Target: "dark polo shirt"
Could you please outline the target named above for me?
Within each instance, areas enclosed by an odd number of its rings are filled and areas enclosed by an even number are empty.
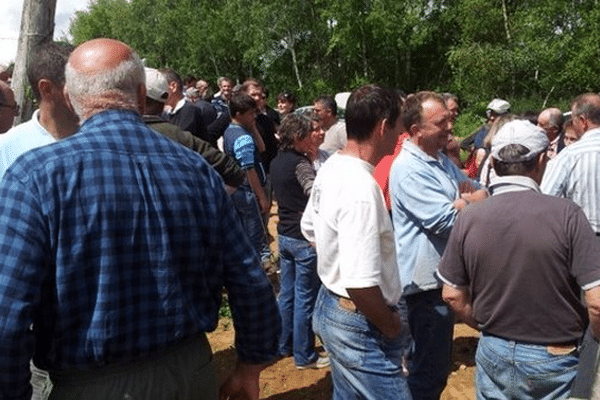
[[[510,340],[539,344],[554,344],[574,341],[581,338],[587,324],[587,312],[581,301],[581,289],[588,289],[600,284],[600,246],[582,210],[571,201],[542,194],[533,180],[525,177],[504,177],[495,182],[504,182],[491,197],[462,211],[457,218],[439,267],[438,274],[449,285],[469,288],[475,320],[484,332]]]

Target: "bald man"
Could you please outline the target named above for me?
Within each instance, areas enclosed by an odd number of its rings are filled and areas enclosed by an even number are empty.
[[[558,154],[559,150],[558,146],[560,133],[564,122],[564,118],[561,110],[557,108],[547,108],[540,113],[538,117],[538,126],[544,130],[550,142],[550,144],[547,153],[549,158],[553,158]]]
[[[6,132],[12,127],[15,115],[18,115],[19,110],[19,106],[15,102],[14,94],[7,82],[0,80],[0,135]]]
[[[258,399],[260,371],[276,354],[280,320],[273,292],[218,176],[202,157],[148,128],[142,120],[146,93],[144,69],[137,55],[124,43],[109,39],[97,39],[82,44],[71,54],[66,69],[65,95],[83,123],[77,134],[54,144],[32,150],[17,160],[0,182],[0,246],[0,314],[0,398],[28,399],[31,393],[29,382],[29,359],[49,371],[53,384],[52,399],[217,399],[217,379],[211,365],[211,352],[205,333],[216,326],[223,285],[227,289],[235,320],[238,363],[233,374],[220,390],[224,398],[238,395]]]
[[[600,171],[598,167],[600,163],[600,96],[594,93],[587,93],[579,96],[574,99],[571,106],[571,116],[574,128],[581,139],[563,150],[552,160],[548,164],[541,183],[542,193],[569,199],[581,207],[596,234],[597,239],[600,239],[600,189],[598,183],[600,179]],[[580,366],[577,378],[571,394],[572,398],[591,398],[591,384],[599,364],[598,341],[594,339],[588,328],[580,353]]]

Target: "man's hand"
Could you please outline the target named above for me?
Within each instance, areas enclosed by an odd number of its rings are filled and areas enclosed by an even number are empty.
[[[473,328],[479,330],[479,328],[473,317],[473,311],[469,292],[467,288],[455,288],[446,284],[443,285],[442,294],[443,300],[452,308],[461,321]]]
[[[236,399],[245,400],[257,400],[259,397],[259,379],[260,373],[265,366],[263,365],[256,365],[243,363],[238,361],[235,369],[232,374],[223,384],[219,390],[219,400],[232,400]]]
[[[459,184],[459,188],[461,191],[461,198],[454,201],[453,204],[454,208],[460,211],[464,208],[469,204],[473,202],[481,201],[488,197],[488,193],[485,189],[481,189],[470,192],[462,192],[462,188],[474,188],[469,182],[462,182]]]
[[[480,201],[486,199],[488,196],[488,192],[484,189],[480,189],[475,191],[461,194],[461,198],[469,202],[469,203],[474,202]]]
[[[477,189],[473,182],[470,180],[466,180],[458,183],[458,187],[460,195],[461,194],[475,192]]]
[[[350,297],[359,311],[372,323],[378,328],[387,339],[391,340],[397,337],[401,334],[403,327],[399,313],[391,309],[385,302],[379,286],[356,289],[346,289]]]
[[[267,196],[262,196],[257,198],[259,205],[261,214],[268,217],[270,212],[271,206],[270,202],[269,201],[266,197]]]

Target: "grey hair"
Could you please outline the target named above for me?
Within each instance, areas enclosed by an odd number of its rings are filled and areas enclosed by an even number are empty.
[[[111,109],[122,109],[138,112],[138,90],[140,85],[145,85],[145,73],[143,65],[138,56],[132,52],[129,58],[112,69],[103,70],[94,74],[82,73],[74,68],[71,64],[67,63],[65,72],[66,88],[72,106],[82,122],[100,112]]]

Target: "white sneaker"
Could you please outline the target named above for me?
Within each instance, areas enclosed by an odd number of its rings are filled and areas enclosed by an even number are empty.
[[[312,369],[316,368],[317,369],[321,369],[329,366],[330,365],[330,361],[328,355],[320,357],[314,362],[306,365],[298,366],[297,364],[296,368],[299,370]]]

